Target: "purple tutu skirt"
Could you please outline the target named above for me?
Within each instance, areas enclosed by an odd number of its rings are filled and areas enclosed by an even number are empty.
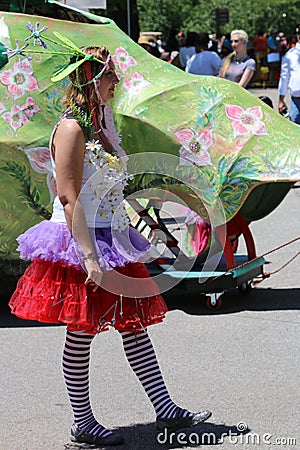
[[[19,245],[17,249],[20,253],[20,258],[26,260],[40,260],[58,262],[76,266],[82,266],[82,260],[83,256],[79,247],[66,224],[49,221],[44,220],[40,223],[27,230],[24,234],[20,235],[17,239]],[[90,230],[91,239],[94,243],[100,267],[104,270],[110,270],[115,267],[122,267],[129,262],[134,262],[143,260],[147,255],[150,249],[150,244],[134,227],[128,227],[122,231],[115,231],[110,228],[98,228]]]

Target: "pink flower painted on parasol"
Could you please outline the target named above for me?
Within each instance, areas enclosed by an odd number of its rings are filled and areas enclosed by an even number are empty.
[[[261,119],[263,118],[262,110],[260,106],[252,107],[248,108],[245,110],[241,107],[237,105],[225,105],[225,109],[227,117],[231,119],[231,125],[234,131],[234,135],[243,135],[247,134],[260,135],[266,135],[268,134],[264,123]]]
[[[12,69],[8,69],[3,71],[0,76],[0,81],[5,85],[7,85],[8,90],[13,99],[17,99],[23,96],[25,92],[32,92],[39,89],[38,84],[36,78],[32,76],[33,70],[31,65],[28,60],[24,60],[14,64]]]
[[[124,48],[120,47],[116,49],[115,53],[112,57],[112,59],[117,66],[119,67],[122,72],[125,72],[130,66],[134,66],[138,64],[137,63],[135,59],[131,56],[129,54]]]
[[[49,190],[50,196],[52,202],[56,194],[56,183],[52,173],[52,167],[49,148],[45,147],[36,147],[27,149],[20,147],[20,151],[21,149],[26,154],[30,164],[35,172],[43,174],[47,174],[46,179],[47,185]]]
[[[13,128],[15,132],[19,128],[29,121],[27,116],[26,115],[23,111],[21,107],[17,105],[13,105],[10,112],[5,112],[2,116],[7,123]]]
[[[206,129],[202,130],[198,135],[192,130],[188,128],[184,128],[175,133],[175,135],[178,140],[182,145],[179,152],[180,154],[181,163],[185,165],[187,161],[194,163],[198,166],[212,165],[211,158],[208,149],[212,144],[213,142],[212,132],[211,129]]]
[[[40,109],[32,97],[28,97],[26,100],[26,101],[21,107],[24,112],[27,116],[27,117],[32,118],[33,116],[41,111]]]
[[[136,72],[131,76],[132,77],[128,80],[124,81],[123,85],[124,85],[126,89],[130,90],[134,95],[138,95],[142,90],[150,84],[148,81],[146,81],[142,75]]]

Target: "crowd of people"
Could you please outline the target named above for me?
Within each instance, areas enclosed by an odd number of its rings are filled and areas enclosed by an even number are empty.
[[[169,62],[186,71],[192,73],[197,73],[195,67],[199,66],[201,61],[202,70],[210,75],[219,75],[216,72],[216,67],[221,67],[220,60],[222,60],[235,51],[231,41],[231,33],[227,33],[218,39],[215,33],[211,34],[204,32],[198,33],[191,30],[186,33],[180,32],[175,35],[175,39],[169,39],[166,43],[149,35],[144,35],[140,37],[138,43],[146,48],[151,54]],[[284,33],[277,30],[265,31],[259,30],[254,37],[244,35],[246,42],[246,51],[248,56],[255,61],[256,69],[251,83],[265,84],[270,87],[277,87],[280,76],[280,69],[282,58],[288,50],[296,45],[297,41],[296,33],[289,38]],[[212,55],[206,52],[215,52],[219,59]],[[213,67],[209,71],[209,67],[214,60]],[[188,61],[194,56],[194,62]]]
[[[293,122],[300,124],[300,25],[297,25],[294,34],[288,39],[284,33],[277,30],[271,30],[270,32],[258,31],[256,36],[252,38],[243,30],[234,30],[217,39],[216,35],[205,32],[198,33],[191,31],[186,33],[180,32],[171,37],[166,43],[149,35],[142,35],[137,42],[153,55],[168,62],[189,73],[199,75],[218,76],[237,83],[244,88],[260,86],[278,88],[279,92],[278,111],[284,115],[288,115]],[[284,99],[288,91],[290,95],[290,111],[287,111],[287,106]]]

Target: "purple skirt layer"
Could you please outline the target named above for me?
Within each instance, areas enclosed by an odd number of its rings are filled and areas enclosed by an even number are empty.
[[[36,260],[56,262],[61,262],[69,265],[82,266],[82,253],[78,245],[74,239],[67,225],[60,223],[45,220],[29,229],[21,235],[17,239],[19,245],[17,249],[20,253],[20,258],[26,260]],[[133,262],[142,261],[146,258],[151,246],[147,240],[134,228],[130,226],[122,231],[115,231],[110,228],[89,229],[91,238],[96,250],[100,267],[105,270],[109,270],[115,267],[123,267],[129,262]]]

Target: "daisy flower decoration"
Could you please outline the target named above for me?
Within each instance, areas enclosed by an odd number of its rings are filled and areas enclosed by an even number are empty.
[[[102,146],[99,142],[99,140],[95,140],[93,139],[92,141],[88,141],[86,144],[86,148],[87,150],[92,152],[95,153],[99,152],[102,148]]]

